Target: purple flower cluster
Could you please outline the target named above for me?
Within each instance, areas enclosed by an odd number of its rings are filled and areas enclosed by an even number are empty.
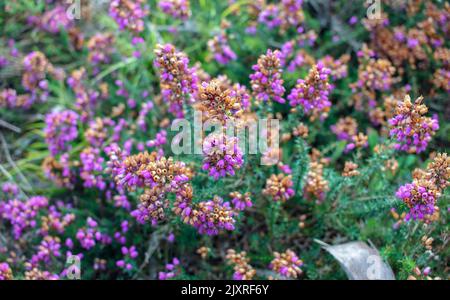
[[[17,199],[13,199],[6,202],[0,202],[0,214],[1,218],[9,221],[12,226],[13,233],[14,239],[19,239],[22,235],[25,229],[30,228],[36,227],[38,214],[40,209],[46,208],[48,205],[48,199],[39,195],[34,197],[30,197],[27,201],[22,201]]]
[[[45,55],[37,51],[33,51],[24,57],[23,62],[24,72],[22,78],[22,84],[25,90],[30,93],[30,97],[29,101],[33,103],[37,101],[46,101],[49,95],[48,86],[48,81],[46,77],[47,72],[51,71],[53,68],[45,56]]]
[[[250,193],[248,192],[244,194],[242,194],[238,192],[233,192],[229,194],[232,199],[231,202],[235,210],[241,211],[251,207],[253,206],[253,204],[250,197]]]
[[[278,27],[282,24],[283,20],[280,18],[280,14],[279,7],[275,5],[271,4],[270,4],[259,14],[258,18],[258,22],[264,24],[270,29],[272,29]]]
[[[155,139],[149,140],[146,142],[146,146],[150,148],[155,147],[160,147],[166,144],[167,142],[167,131],[163,129],[164,130],[160,130],[156,135]]]
[[[176,19],[187,20],[191,14],[190,8],[190,4],[189,0],[160,0],[158,5],[162,12],[166,14],[170,15]]]
[[[266,55],[261,55],[256,65],[251,68],[256,72],[250,75],[251,85],[253,93],[257,100],[266,102],[270,100],[273,100],[280,103],[285,103],[285,99],[282,98],[285,91],[283,79],[281,77],[281,60],[280,62],[281,52],[277,50],[273,51],[268,49]]]
[[[209,49],[213,55],[214,59],[220,64],[225,65],[229,63],[230,61],[238,59],[236,53],[232,50],[230,46],[229,47],[228,39],[225,33],[220,33],[220,34],[216,36],[212,39],[208,41],[208,45]]]
[[[149,13],[148,7],[145,5],[146,1],[144,0],[111,0],[109,8],[109,14],[115,21],[118,25],[120,30],[128,30],[134,33],[138,33],[144,31],[144,19]]]
[[[154,63],[160,72],[160,83],[163,99],[169,103],[169,111],[177,117],[183,117],[183,104],[185,99],[189,102],[193,102],[194,96],[198,89],[198,79],[194,68],[189,68],[189,59],[183,52],[177,52],[174,46],[170,44],[165,45],[157,45],[155,50],[156,58]]]
[[[71,75],[67,80],[68,85],[69,85],[75,94],[76,101],[75,105],[76,109],[80,112],[81,116],[80,117],[83,122],[88,120],[92,117],[95,106],[97,102],[102,95],[97,91],[87,87],[85,82],[86,76],[86,72],[84,68],[79,68],[81,69],[74,70]]]
[[[80,243],[81,247],[87,250],[91,249],[95,246],[97,242],[104,244],[110,244],[112,241],[111,237],[99,231],[97,222],[89,217],[87,220],[87,227],[79,228],[76,234],[76,238]]]
[[[70,149],[69,143],[74,140],[78,137],[78,133],[77,124],[79,117],[77,113],[73,111],[69,110],[58,112],[54,112],[47,114],[45,120],[46,126],[44,130],[46,141],[51,154],[54,156],[62,152],[66,151]]]
[[[65,232],[65,228],[72,223],[75,219],[75,214],[71,213],[63,213],[63,211],[68,210],[72,208],[70,205],[66,205],[60,201],[55,205],[51,205],[48,209],[48,213],[41,218],[41,227],[39,233],[43,236],[49,235],[49,232],[52,231],[62,234]]]
[[[121,227],[120,231],[116,231],[114,234],[114,239],[120,244],[124,246],[127,240],[125,235],[129,230],[129,222],[126,220],[121,222]]]
[[[197,209],[198,213],[195,219],[193,226],[198,229],[200,234],[216,235],[222,230],[234,230],[234,224],[235,222],[234,217],[236,213],[234,211],[231,207],[229,202],[223,202],[222,198],[215,196],[213,200],[205,201],[200,202]]]
[[[19,192],[19,187],[14,183],[8,182],[6,182],[2,184],[2,192],[6,194],[9,194],[9,196],[16,196]]]
[[[243,163],[243,154],[239,147],[237,138],[233,137],[228,137],[225,135],[218,135],[212,134],[205,138],[203,145],[203,153],[204,157],[202,170],[209,171],[210,176],[217,180],[221,177],[230,176],[235,176],[235,170],[240,168]]]
[[[329,95],[331,91],[331,86],[328,82],[328,77],[331,71],[324,67],[322,63],[319,63],[311,69],[306,79],[299,79],[295,88],[293,89],[288,97],[291,106],[301,105],[307,115],[311,115],[312,119],[320,116],[321,120],[326,117],[331,106],[331,102],[329,100]]]
[[[47,11],[41,16],[31,16],[28,18],[28,22],[47,32],[55,34],[55,33],[59,33],[62,29],[67,31],[72,28],[75,24],[74,20],[69,17],[68,11],[68,7],[64,5],[58,5],[51,9]]]
[[[111,55],[113,51],[113,46],[115,39],[113,35],[109,33],[97,33],[88,41],[87,46],[89,50],[88,60],[94,67],[94,74],[97,74],[99,70],[97,66],[101,64],[108,64],[111,59]]]
[[[439,124],[437,118],[424,117],[424,114],[427,113],[428,109],[422,102],[424,97],[419,97],[413,104],[410,98],[407,94],[403,102],[399,103],[396,109],[395,116],[388,121],[391,127],[390,133],[391,137],[396,137],[397,142],[394,146],[396,150],[405,151],[412,153],[419,153],[425,151],[431,138],[439,128]]]
[[[21,107],[25,108],[29,108],[33,103],[33,101],[29,95],[17,95],[17,91],[13,89],[7,89],[0,90],[0,107],[13,108]]]
[[[423,181],[419,180],[404,185],[399,188],[396,193],[396,197],[400,199],[408,206],[410,210],[405,217],[405,221],[411,219],[418,220],[416,219],[423,220],[427,216],[431,216],[435,212],[436,196],[436,191],[425,182]]]
[[[12,280],[13,278],[12,270],[11,269],[8,263],[4,262],[0,263],[0,281],[7,280]]]
[[[135,246],[132,246],[128,248],[124,246],[121,248],[122,256],[123,254],[123,259],[116,261],[116,266],[118,267],[129,271],[133,269],[133,263],[135,259],[138,255],[138,251],[137,251]]]
[[[280,275],[286,278],[297,278],[298,275],[302,274],[301,266],[303,266],[303,262],[293,251],[288,249],[285,253],[274,252],[275,257],[270,264],[269,267]]]
[[[234,84],[230,92],[230,97],[236,98],[240,104],[243,110],[249,110],[251,105],[251,98],[249,94],[245,85],[242,85],[238,83]]]
[[[104,190],[106,187],[106,183],[102,177],[103,169],[103,165],[104,159],[100,156],[100,152],[99,148],[92,148],[90,147],[83,150],[80,154],[81,169],[80,170],[80,176],[83,181],[83,186],[87,188],[97,187],[100,190]]]
[[[37,253],[32,256],[30,263],[31,267],[37,267],[39,263],[44,263],[45,265],[50,264],[53,258],[56,258],[62,256],[60,251],[61,245],[59,237],[45,236],[38,247]]]
[[[165,268],[166,272],[159,272],[158,277],[159,280],[165,280],[170,279],[175,277],[181,273],[180,264],[180,263],[179,259],[175,257],[174,259],[173,257],[172,263],[170,263],[166,264]]]

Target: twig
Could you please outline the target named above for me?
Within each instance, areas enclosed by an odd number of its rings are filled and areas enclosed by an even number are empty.
[[[1,119],[0,120],[0,126],[1,126],[17,133],[21,133],[21,129],[20,128],[5,121]]]

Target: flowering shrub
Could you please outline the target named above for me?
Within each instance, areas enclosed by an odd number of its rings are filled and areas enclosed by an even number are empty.
[[[262,1],[113,0],[109,1],[82,1],[75,10],[63,1],[2,1],[0,10],[0,280],[111,279],[343,279],[346,275],[316,240],[333,245],[355,240],[371,241],[399,279],[447,278],[450,161],[449,150],[450,32],[450,5],[444,1],[384,1],[374,19],[364,1],[306,1],[300,0]]]

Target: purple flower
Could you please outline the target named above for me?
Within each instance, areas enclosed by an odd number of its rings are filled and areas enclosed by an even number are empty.
[[[283,84],[283,80],[281,77],[281,61],[280,63],[281,52],[277,50],[273,51],[269,49],[265,55],[261,55],[256,65],[251,68],[256,72],[250,75],[250,76],[253,93],[257,100],[266,102],[272,100],[283,104],[286,101],[282,97],[285,91]]]
[[[109,15],[115,20],[118,25],[120,30],[128,30],[134,33],[138,33],[144,31],[144,18],[148,15],[149,11],[147,6],[145,5],[146,1],[144,0],[111,0],[109,8]]]
[[[288,97],[291,106],[296,106],[301,105],[307,115],[311,115],[313,119],[320,116],[321,120],[326,117],[331,106],[331,102],[329,100],[329,95],[331,91],[331,86],[328,82],[328,78],[331,71],[324,67],[322,63],[319,63],[315,66],[313,66],[305,80],[299,79],[295,88],[293,89]]]
[[[216,36],[212,39],[208,41],[208,45],[209,49],[212,53],[215,60],[220,64],[225,65],[231,61],[237,59],[237,55],[236,54],[231,48],[228,43],[228,39],[225,33],[220,33],[220,34]]]
[[[17,199],[13,199],[6,202],[0,202],[0,214],[1,218],[9,221],[12,225],[13,233],[15,239],[19,239],[22,235],[24,230],[28,228],[33,228],[37,226],[38,216],[39,210],[48,207],[48,199],[44,197],[40,196],[30,197],[27,201],[21,201]]]
[[[410,96],[406,95],[404,101],[399,103],[396,109],[395,116],[389,120],[390,127],[391,125],[390,135],[395,138],[397,142],[394,146],[396,150],[405,151],[411,153],[419,153],[425,151],[434,134],[439,128],[437,117],[430,118],[423,115],[429,110],[424,104],[422,104],[423,97],[419,97],[414,104],[411,101]]]
[[[51,154],[56,155],[71,148],[69,143],[74,140],[78,137],[77,123],[79,118],[78,114],[73,111],[69,110],[58,112],[54,112],[47,114],[45,120],[46,126],[44,130],[46,141]]]
[[[175,47],[170,44],[158,45],[155,50],[156,58],[154,62],[155,66],[160,70],[160,80],[161,92],[163,99],[169,103],[169,111],[177,117],[183,117],[183,104],[187,99],[187,102],[193,102],[194,96],[197,91],[198,79],[194,68],[188,68],[189,60],[185,54],[181,52],[176,52]]]
[[[231,138],[224,135],[210,135],[205,138],[203,146],[203,154],[204,156],[202,169],[209,172],[209,175],[216,180],[222,177],[235,175],[235,170],[240,168],[243,163],[243,152],[239,149],[237,138],[233,137]]]
[[[160,9],[164,13],[172,16],[177,19],[186,20],[188,19],[191,14],[189,0],[160,0],[158,4]]]
[[[264,24],[270,29],[272,29],[278,27],[282,24],[282,19],[280,18],[280,14],[278,6],[271,4],[270,4],[260,13],[258,18],[258,22]]]
[[[424,180],[416,180],[411,183],[406,184],[402,186],[398,189],[396,193],[396,197],[400,199],[407,205],[410,210],[408,214],[406,214],[405,219],[406,220],[412,219],[417,220],[422,220],[427,217],[433,215],[435,211],[435,206],[437,198],[435,189],[431,186]]]

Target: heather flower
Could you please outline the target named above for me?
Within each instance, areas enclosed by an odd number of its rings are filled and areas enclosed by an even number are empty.
[[[294,57],[290,62],[287,67],[287,71],[290,72],[294,72],[298,69],[306,65],[314,65],[315,63],[315,59],[306,52],[306,51],[302,49],[298,51],[297,52]]]
[[[46,236],[41,242],[38,248],[38,252],[32,256],[30,263],[33,266],[37,266],[41,262],[45,264],[49,264],[53,258],[56,258],[61,256],[60,250],[61,246],[60,240],[58,237]]]
[[[344,118],[340,118],[336,124],[331,126],[331,131],[337,136],[338,140],[351,141],[352,137],[356,135],[358,130],[358,126],[357,122],[354,118],[350,117],[346,117]]]
[[[413,219],[418,220],[416,219],[422,220],[428,216],[432,216],[435,211],[435,205],[439,194],[429,182],[425,180],[417,180],[412,183],[410,183],[400,187],[396,193],[396,196],[400,199],[407,205],[410,210],[406,215],[405,220]]]
[[[282,28],[285,29],[289,28],[290,26],[294,27],[298,27],[304,20],[304,14],[302,8],[303,0],[282,0],[281,3],[281,10],[282,8],[280,19],[281,17],[282,23]]]
[[[159,159],[154,151],[150,154],[144,152],[133,156],[127,157],[122,163],[121,169],[115,179],[118,185],[132,189],[145,186],[154,187],[160,185],[166,185],[165,189],[169,192],[177,189],[179,185],[185,182],[189,179],[185,174],[188,172],[183,162],[174,162],[172,158],[168,158],[163,157]]]
[[[247,256],[247,253],[244,251],[238,253],[233,249],[228,249],[226,256],[227,264],[232,265],[234,270],[233,279],[236,280],[252,280],[256,274],[256,270],[249,264],[250,260]]]
[[[33,268],[30,270],[25,272],[25,279],[28,280],[59,280],[59,276],[57,274],[53,274],[47,271],[43,271],[37,268]]]
[[[158,277],[159,280],[165,280],[170,279],[175,277],[181,273],[180,263],[179,259],[175,257],[174,259],[173,257],[172,263],[170,263],[166,264],[165,268],[166,272],[159,272]]]
[[[280,60],[281,52],[277,50],[273,51],[269,49],[266,54],[260,56],[256,65],[251,68],[256,72],[250,75],[250,76],[253,93],[257,100],[266,102],[272,100],[283,104],[286,101],[282,97],[285,91],[283,85],[283,81],[281,77],[281,64]]]
[[[320,62],[325,66],[323,67],[330,69],[330,75],[333,81],[334,81],[347,77],[348,73],[348,67],[347,63],[348,63],[350,59],[350,55],[344,54],[346,55],[342,55],[339,59],[335,59],[331,56],[327,55],[320,60],[318,61]]]
[[[280,275],[284,277],[291,278],[296,278],[302,274],[301,266],[303,266],[303,262],[293,251],[288,249],[283,253],[274,252],[274,258],[269,266],[270,269],[276,272]]]
[[[83,186],[87,188],[91,188],[95,187],[103,191],[106,187],[106,183],[102,176],[104,159],[100,156],[100,152],[99,148],[92,148],[90,147],[83,150],[80,154],[80,161],[81,165],[80,172],[80,176],[83,181]]]
[[[0,263],[0,281],[5,280],[11,280],[13,279],[13,275],[12,271],[10,267],[7,262],[4,262]]]
[[[102,233],[97,229],[98,225],[96,221],[89,217],[87,220],[87,227],[81,228],[77,230],[76,237],[77,239],[80,243],[81,247],[87,250],[89,250],[95,246],[96,245],[96,241],[98,241],[102,240]]]
[[[342,176],[346,177],[350,177],[357,176],[360,174],[358,170],[358,165],[352,162],[346,161],[345,164],[344,169],[342,173]]]
[[[12,227],[14,239],[19,239],[23,234],[26,229],[30,228],[34,228],[37,226],[37,222],[38,214],[40,210],[46,208],[48,205],[48,199],[39,195],[34,197],[30,197],[27,201],[22,201],[17,199],[13,199],[6,202],[0,202],[0,216],[4,219],[9,221]]]
[[[265,189],[263,190],[263,194],[267,195],[273,198],[274,201],[284,202],[288,200],[294,196],[295,192],[293,188],[292,189],[293,184],[291,175],[286,175],[282,173],[277,175],[273,174],[267,180]]]
[[[109,14],[115,21],[118,25],[120,30],[127,30],[133,33],[141,33],[144,29],[144,19],[149,13],[149,11],[145,0],[111,0],[109,8]]]
[[[331,126],[331,131],[336,134],[338,140],[342,140],[347,142],[344,150],[346,153],[356,148],[363,148],[368,146],[368,137],[362,133],[358,133],[358,125],[355,119],[351,117],[347,117],[343,118],[340,118],[336,124]]]
[[[289,40],[283,44],[280,50],[280,58],[279,56],[281,66],[286,66],[287,60],[294,54],[295,40]]]
[[[243,111],[249,111],[251,106],[251,98],[249,94],[245,85],[242,85],[238,83],[236,83],[231,87],[230,96],[236,98],[237,102],[239,102],[241,107]]]
[[[2,184],[2,192],[9,195],[10,196],[14,196],[18,195],[19,191],[19,187],[14,183],[8,182],[6,182]]]
[[[212,199],[214,200],[203,201],[198,204],[196,208],[197,214],[198,215],[194,216],[193,225],[197,229],[200,234],[214,235],[218,234],[220,230],[234,230],[235,218],[234,220],[235,213],[230,206],[229,202],[223,202],[223,199],[217,196]]]
[[[450,185],[450,157],[448,157],[447,153],[438,153],[434,158],[428,165],[424,178],[430,182],[435,186],[437,190],[442,191],[448,186]]]
[[[151,189],[145,189],[144,193],[139,197],[140,202],[136,210],[132,211],[131,214],[136,220],[139,224],[144,224],[148,222],[155,226],[160,221],[166,219],[165,210],[168,206],[169,203],[165,193],[160,187],[155,187]]]
[[[113,45],[115,40],[114,36],[110,33],[97,33],[87,42],[87,46],[89,50],[88,58],[88,62],[92,64],[96,69],[94,69],[94,74],[98,72],[97,66],[101,64],[106,64],[110,63],[111,59],[111,55],[113,51]]]
[[[151,148],[154,147],[161,147],[167,143],[167,131],[165,130],[159,130],[161,131],[157,132],[155,139],[151,140],[149,140],[146,142],[146,146]]]
[[[448,94],[450,91],[450,70],[448,69],[441,68],[436,70],[433,76],[433,83],[436,88],[441,89],[447,92]]]
[[[13,108],[17,108],[19,107],[24,108],[28,108],[32,105],[34,100],[33,100],[31,96],[27,94],[22,95],[18,95],[16,90],[12,89],[2,89],[4,90],[0,90],[0,107]]]
[[[163,99],[169,103],[169,111],[177,117],[181,117],[184,115],[183,110],[183,104],[185,101],[192,102],[194,94],[197,92],[197,82],[198,80],[194,68],[188,68],[189,60],[185,54],[181,52],[176,52],[175,47],[169,43],[165,45],[157,45],[155,52],[156,57],[155,62],[155,66],[160,70],[160,83]]]
[[[220,33],[220,34],[216,36],[212,39],[208,41],[208,47],[211,52],[212,53],[215,60],[220,64],[225,65],[229,63],[230,61],[238,59],[236,54],[231,48],[228,43],[228,39],[225,33]]]
[[[232,95],[236,95],[236,93],[231,90],[223,88],[218,80],[213,80],[208,83],[204,81],[199,88],[198,94],[200,106],[199,109],[206,113],[206,117],[213,120],[215,119],[219,120],[223,123],[226,123],[227,120],[237,117],[241,114],[241,104],[238,98]]]
[[[439,125],[437,119],[423,116],[428,112],[427,106],[422,103],[424,97],[419,97],[413,104],[410,98],[407,94],[403,102],[399,103],[396,109],[395,116],[389,120],[390,127],[391,125],[390,135],[395,138],[397,142],[394,146],[396,150],[404,151],[411,153],[419,153],[424,151],[432,137],[439,128]]]
[[[307,126],[303,123],[299,123],[293,130],[292,133],[294,136],[298,136],[304,139],[308,137],[309,133],[309,130]]]
[[[327,180],[323,176],[323,164],[313,160],[310,164],[309,169],[306,180],[304,190],[304,194],[307,199],[315,198],[318,203],[321,203],[325,198],[326,193],[329,189],[329,184]]]
[[[46,141],[51,154],[56,155],[64,151],[70,150],[71,147],[69,143],[74,140],[78,137],[77,123],[79,118],[78,114],[73,111],[69,110],[58,112],[54,112],[47,114],[45,119],[46,127],[44,130]]]
[[[278,6],[274,5],[275,4],[270,4],[260,13],[258,18],[258,22],[264,24],[270,29],[272,29],[280,26],[283,22],[281,18],[280,17],[280,12]]]
[[[244,210],[248,207],[252,207],[253,204],[250,197],[250,192],[248,192],[244,194],[242,194],[236,191],[237,192],[232,192],[230,193],[230,197],[232,198],[231,202],[235,210],[239,210],[240,211]]]
[[[66,30],[66,31],[74,27],[75,23],[73,19],[69,18],[67,11],[67,6],[58,4],[52,9],[47,11],[41,16],[33,16],[29,18],[29,22],[35,24],[41,29],[54,34],[60,32],[61,29]]]
[[[59,160],[52,156],[49,156],[45,158],[42,164],[42,168],[45,175],[52,181],[57,185],[63,187],[72,188],[75,182],[75,175],[71,168],[71,163],[69,159],[69,154],[64,152],[59,158]]]
[[[291,106],[301,105],[307,115],[311,115],[311,119],[315,119],[319,116],[322,120],[327,117],[331,104],[329,100],[329,95],[331,91],[331,86],[328,82],[328,77],[331,72],[330,70],[324,67],[322,63],[319,63],[315,66],[313,66],[305,80],[299,79],[296,86],[288,97]]]
[[[67,80],[68,85],[69,85],[75,94],[76,101],[75,106],[80,115],[81,120],[85,122],[92,116],[95,106],[101,95],[98,91],[92,90],[87,87],[85,83],[86,76],[86,72],[84,68],[80,68],[72,72],[70,76]]]
[[[240,168],[243,164],[243,154],[239,147],[237,138],[228,136],[221,134],[212,134],[205,138],[203,145],[203,156],[204,156],[202,169],[209,172],[210,176],[217,180],[221,177],[230,176],[235,176],[235,170]]]
[[[310,47],[314,46],[315,42],[317,39],[317,35],[315,31],[311,30],[305,32],[305,30],[302,26],[297,29],[297,33],[299,34],[297,37],[297,43],[299,47],[301,47],[310,46]]]
[[[53,74],[55,77],[59,71],[54,68],[47,59],[43,53],[36,51],[30,53],[24,57],[23,62],[24,72],[22,76],[22,85],[26,92],[30,93],[27,105],[25,106],[27,107],[32,103],[38,101],[42,102],[46,101],[49,95],[48,86],[48,81],[46,77],[47,73]]]
[[[177,19],[186,20],[190,17],[191,13],[190,8],[190,1],[188,0],[160,0],[158,4],[162,12],[171,16]]]
[[[75,214],[69,213],[63,214],[60,210],[66,209],[70,209],[70,206],[65,206],[60,202],[55,205],[51,205],[48,209],[48,214],[41,217],[40,235],[47,236],[51,230],[61,234],[65,232],[66,227],[70,225],[75,219]]]
[[[361,63],[358,72],[358,80],[353,88],[365,88],[370,90],[381,91],[387,91],[391,89],[392,85],[396,82],[393,76],[395,73],[395,67],[393,67],[389,60],[383,59],[377,59],[371,58],[365,63]]]
[[[133,269],[133,265],[132,263],[138,255],[138,253],[135,246],[132,246],[128,248],[124,246],[121,249],[122,254],[124,257],[123,259],[116,261],[116,266],[117,266],[124,269],[129,271]]]
[[[108,129],[114,126],[115,122],[109,118],[97,118],[89,122],[89,128],[85,131],[84,135],[86,139],[92,147],[101,147],[109,136],[108,133]]]

